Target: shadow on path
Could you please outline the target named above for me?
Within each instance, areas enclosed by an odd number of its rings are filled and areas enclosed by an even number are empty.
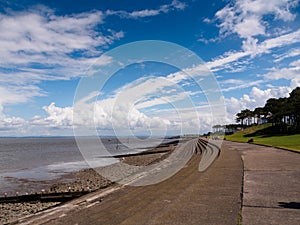
[[[283,208],[296,209],[300,209],[300,202],[278,202],[278,205]]]

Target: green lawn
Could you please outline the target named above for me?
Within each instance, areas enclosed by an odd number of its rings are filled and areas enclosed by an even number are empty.
[[[300,152],[300,134],[288,135],[283,135],[276,133],[272,133],[272,129],[271,124],[263,124],[265,125],[261,125],[250,127],[242,131],[235,133],[236,134],[225,136],[226,140],[241,142],[246,142],[250,139],[252,138],[254,140],[253,144],[261,144],[271,146],[279,147],[298,151]]]

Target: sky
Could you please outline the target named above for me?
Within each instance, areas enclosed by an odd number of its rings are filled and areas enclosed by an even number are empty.
[[[202,133],[210,131],[213,125],[234,123],[236,113],[245,108],[253,109],[264,105],[267,99],[285,97],[300,84],[300,0],[221,0],[217,1],[183,0],[120,1],[112,0],[97,1],[91,0],[64,1],[58,0],[0,0],[0,136],[59,136],[80,135],[171,135],[187,133]]]

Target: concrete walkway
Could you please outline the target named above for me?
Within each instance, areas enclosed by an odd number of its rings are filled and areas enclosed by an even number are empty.
[[[257,224],[262,225],[281,225],[285,224],[292,225],[300,225],[300,154],[274,148],[255,145],[230,142],[224,142],[223,145],[226,148],[240,151],[244,162],[244,188],[242,210],[242,225],[253,225]]]

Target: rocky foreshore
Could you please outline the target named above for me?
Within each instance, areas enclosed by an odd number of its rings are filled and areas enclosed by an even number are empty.
[[[53,181],[52,185],[47,189],[42,190],[42,192],[47,193],[52,193],[56,192],[59,193],[64,192],[81,191],[83,190],[94,191],[100,188],[105,187],[111,184],[111,182],[100,175],[92,169],[85,169],[80,171],[71,173],[67,175],[66,174],[68,180],[74,180],[70,182],[63,182]],[[61,203],[62,202],[22,202],[20,203],[4,203],[0,204],[0,224],[6,224],[14,221],[19,218],[29,215],[33,214],[42,210],[52,207]],[[62,178],[62,179],[66,178],[66,177]]]
[[[46,193],[56,193],[78,191],[94,191],[112,184],[112,182],[102,176],[97,172],[93,169],[84,169],[79,171],[70,173],[62,177],[61,180],[67,180],[67,182],[60,182],[60,180],[56,180],[52,181],[48,188],[41,190]],[[19,218],[30,215],[62,203],[60,202],[23,202],[19,203],[4,203],[0,204],[0,224],[7,224],[11,223],[15,221]],[[120,157],[120,161],[127,164],[138,166],[145,166],[154,163],[167,157],[170,152],[175,149],[176,143],[167,145],[163,145],[142,153],[130,156],[126,156]]]

